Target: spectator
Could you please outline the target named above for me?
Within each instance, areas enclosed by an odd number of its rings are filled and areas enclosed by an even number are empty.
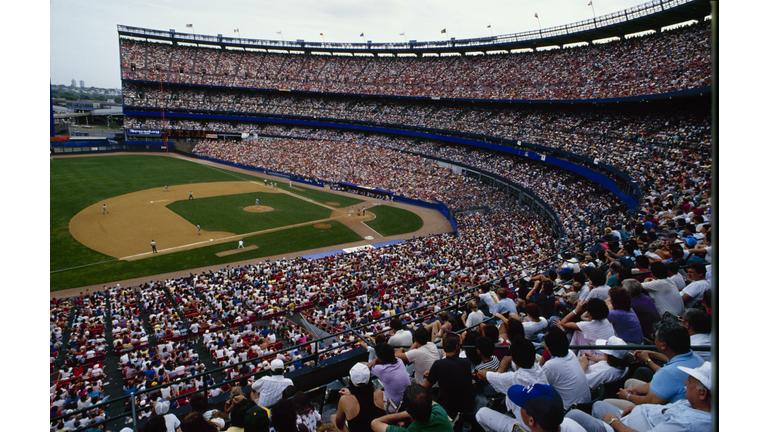
[[[502,373],[483,370],[478,372],[478,378],[488,382],[498,393],[507,394],[508,390],[514,385],[529,386],[535,384],[549,385],[547,377],[543,369],[535,361],[536,353],[532,342],[518,335],[510,344],[509,353],[516,370]],[[486,432],[503,432],[511,430],[515,424],[522,422],[521,407],[517,406],[507,395],[506,400],[506,409],[514,414],[514,418],[484,407],[477,411],[475,418]]]
[[[675,321],[662,320],[656,332],[655,343],[658,351],[639,350],[635,352],[635,359],[650,368],[651,376],[650,382],[640,379],[629,379],[618,393],[618,399],[605,399],[609,402],[623,409],[636,405],[673,403],[685,397],[685,375],[676,367],[699,367],[703,362],[702,357],[690,350],[690,337],[685,327]],[[644,377],[644,372],[640,369],[634,375]],[[659,367],[657,361],[665,364]]]
[[[643,340],[642,328],[639,320],[636,314],[632,309],[632,299],[628,291],[622,286],[617,286],[609,289],[609,303],[610,309],[607,319],[612,325],[616,336],[629,343],[634,344],[642,344]]]
[[[711,347],[711,337],[712,317],[704,311],[700,309],[687,309],[682,318],[682,324],[687,330],[690,336],[690,341],[692,346],[707,346]],[[711,351],[696,351],[706,362],[711,360]]]
[[[649,294],[655,305],[659,315],[663,317],[665,312],[669,312],[677,316],[682,316],[684,309],[684,304],[674,283],[667,278],[668,273],[665,265],[660,262],[656,262],[651,265],[652,278],[646,279],[642,286]]]
[[[424,388],[431,389],[434,385],[439,385],[438,401],[453,420],[459,413],[466,413],[470,411],[470,406],[473,400],[472,367],[471,363],[468,359],[459,357],[461,351],[460,338],[457,334],[448,331],[442,341],[443,358],[434,362],[431,368],[425,375]]]
[[[407,352],[401,347],[396,353],[396,356],[405,362],[414,364],[413,381],[418,384],[424,385],[424,373],[430,370],[432,364],[440,358],[440,354],[436,345],[430,341],[429,330],[421,327],[415,331],[414,335],[415,341]]]
[[[626,279],[621,282],[622,286],[627,290],[631,297],[631,307],[637,316],[640,323],[644,339],[653,340],[654,330],[654,325],[662,320],[652,299],[642,291],[642,287],[641,283],[634,279]]]
[[[631,411],[623,410],[603,401],[596,402],[592,410],[592,415],[576,410],[567,413],[565,418],[573,420],[583,427],[588,431],[606,431],[606,424],[614,430],[634,430],[642,432],[647,432],[673,430],[684,430],[707,431],[712,429],[712,421],[711,364],[707,362],[696,368],[678,366],[679,371],[688,376],[684,381],[685,389],[685,398],[672,403],[664,404],[650,404],[634,407]]]
[[[373,420],[371,427],[374,432],[436,431],[451,431],[453,426],[444,408],[440,405],[433,402],[429,390],[422,386],[413,383],[407,387],[404,393],[403,403],[405,411],[380,417]],[[396,425],[405,421],[412,421],[407,428]]]
[[[350,369],[350,386],[340,391],[341,397],[338,404],[337,412],[330,417],[331,424],[335,425],[339,432],[371,432],[371,421],[386,414],[384,394],[381,390],[375,389],[370,381],[370,371],[366,364],[358,363]]]
[[[585,431],[574,421],[565,417],[566,407],[557,391],[552,386],[541,384],[528,385],[530,386],[515,385],[511,386],[507,393],[507,397],[520,407],[521,418],[519,422],[532,432],[581,432]]]
[[[547,378],[547,382],[561,395],[565,407],[569,407],[574,404],[589,402],[591,398],[588,382],[585,375],[581,373],[581,367],[579,360],[569,348],[569,342],[565,332],[556,327],[552,327],[544,337],[545,348],[552,357],[543,364],[542,368]]]
[[[394,412],[397,408],[402,400],[403,391],[411,382],[403,361],[395,356],[394,348],[388,344],[380,344],[375,347],[377,358],[368,364],[371,374],[379,378],[384,388],[385,403],[387,412]]]
[[[614,382],[620,379],[628,372],[630,363],[632,356],[630,352],[626,350],[616,349],[599,349],[605,357],[595,357],[587,353],[583,354],[579,359],[582,369],[585,373],[590,389],[594,390],[602,383]],[[597,342],[598,346],[610,345],[611,346],[626,345],[626,342],[618,337],[614,336],[606,340],[601,338]]]
[[[268,407],[274,404],[282,397],[282,393],[285,388],[293,384],[293,380],[283,377],[284,365],[282,360],[276,359],[270,363],[270,371],[271,375],[263,377],[256,381],[252,385],[252,390],[251,399],[256,400],[259,407]]]

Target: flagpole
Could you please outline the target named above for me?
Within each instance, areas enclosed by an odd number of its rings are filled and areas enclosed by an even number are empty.
[[[320,33],[321,36],[323,40],[323,43],[325,43],[324,33]]]
[[[407,42],[406,36],[405,32],[400,33],[401,37],[402,35],[404,39],[404,42]]]
[[[493,31],[490,23],[487,27],[489,29],[490,29],[492,37],[494,36]]]
[[[541,28],[540,19],[537,12],[536,14],[535,12],[535,17],[537,20],[538,25],[539,29],[540,37],[541,35]]]
[[[596,16],[594,8],[593,1],[590,1],[589,5],[591,6],[593,13],[593,22],[594,20],[596,24]]]

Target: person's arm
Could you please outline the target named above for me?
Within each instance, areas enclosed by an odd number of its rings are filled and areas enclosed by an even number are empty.
[[[618,398],[626,400],[636,405],[647,404],[653,404],[662,405],[666,404],[668,400],[653,393],[650,389],[650,383],[645,384],[628,389],[620,389],[617,395]]]
[[[337,411],[335,415],[334,421],[334,425],[339,432],[348,432],[346,424],[346,413],[347,407],[349,403],[350,394],[348,389],[341,389],[340,394],[342,394],[337,407]],[[342,392],[346,390],[346,394]]]
[[[579,326],[575,323],[569,322],[577,316],[580,316],[587,302],[585,301],[580,301],[574,310],[568,313],[562,320],[556,319],[554,321],[555,325],[556,325],[562,329],[565,330],[565,329],[580,330]]]
[[[684,304],[686,304],[692,300],[695,299],[686,293],[682,293],[681,297]]]
[[[531,297],[537,293],[540,287],[540,281],[537,280],[534,285],[534,286],[529,292],[526,297],[526,300],[530,301]]]
[[[412,417],[405,411],[398,413],[385,415],[385,416],[374,419],[371,423],[371,429],[375,432],[386,432],[388,425],[395,425],[400,422],[407,421],[413,421]]]
[[[506,355],[500,360],[499,364],[499,368],[495,371],[501,373],[502,373],[506,372],[511,369],[512,362],[512,358],[510,355]]]
[[[405,364],[409,364],[410,362],[408,358],[404,349],[405,348],[399,348],[395,353],[396,358],[400,358],[403,362]]]
[[[607,413],[609,414],[605,414],[602,420],[606,423],[610,423],[610,427],[615,431],[620,432],[637,432],[636,430],[629,427],[623,424],[618,416],[612,413]]]
[[[651,369],[654,373],[659,370],[663,366],[659,366],[654,360],[664,363],[668,363],[668,358],[662,354],[653,351],[641,350],[636,351],[634,356],[637,361]]]

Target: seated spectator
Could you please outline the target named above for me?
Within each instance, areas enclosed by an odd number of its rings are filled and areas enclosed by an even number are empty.
[[[610,310],[607,319],[612,324],[616,336],[631,344],[643,344],[643,336],[640,322],[636,314],[632,309],[632,300],[627,290],[621,286],[617,286],[609,289],[609,306]]]
[[[255,401],[258,397],[257,404],[261,407],[268,407],[274,404],[282,397],[282,393],[285,388],[293,384],[293,380],[283,377],[284,367],[284,362],[278,359],[274,359],[270,364],[270,371],[271,375],[263,377],[253,383],[252,386],[251,399]]]
[[[682,324],[687,329],[690,336],[691,346],[707,346],[711,347],[711,337],[712,317],[704,311],[700,309],[687,309],[682,318]],[[711,351],[694,351],[698,354],[706,361],[711,361]]]
[[[656,262],[651,265],[652,278],[647,278],[642,287],[646,290],[653,301],[660,316],[663,317],[665,312],[670,312],[678,317],[681,316],[684,310],[684,304],[679,291],[674,283],[668,279],[668,273],[665,265],[660,262]]]
[[[564,407],[569,407],[573,404],[589,402],[591,398],[588,382],[585,375],[581,373],[581,367],[579,360],[569,348],[569,341],[564,331],[554,326],[544,335],[544,344],[551,357],[543,364],[542,368],[547,378],[548,383],[563,397]]]
[[[410,431],[414,432],[421,431],[453,431],[453,426],[444,408],[439,404],[433,402],[429,390],[416,384],[412,384],[407,387],[404,393],[403,405],[405,410],[401,412],[384,416],[374,419],[371,424],[372,432],[403,432]],[[412,423],[407,427],[402,427],[397,424],[408,421]]]
[[[414,368],[413,381],[418,384],[424,384],[424,373],[430,370],[432,364],[440,358],[440,352],[436,345],[430,341],[429,330],[421,327],[415,331],[414,335],[415,341],[411,347],[406,352],[402,347],[396,352],[396,356],[405,362],[414,364]]]
[[[489,383],[497,392],[506,395],[509,389],[514,385],[529,386],[535,384],[549,385],[546,373],[536,362],[536,353],[532,342],[518,335],[511,343],[509,351],[515,370],[507,372],[495,372],[484,370],[478,371],[478,378]],[[476,419],[486,432],[504,432],[512,430],[516,423],[522,424],[521,406],[516,405],[507,395],[506,400],[506,408],[513,414],[514,418],[484,407],[476,412]]]
[[[689,280],[691,281],[680,293],[682,299],[685,307],[689,308],[694,306],[703,297],[703,293],[711,288],[711,284],[706,278],[706,266],[701,263],[689,264],[687,271]]]
[[[445,409],[449,417],[453,418],[460,413],[469,412],[473,399],[472,366],[469,360],[459,356],[461,351],[460,338],[457,334],[448,331],[442,341],[443,351],[443,358],[434,362],[432,366],[425,376],[424,387],[428,389],[435,385],[439,385],[438,401]]]
[[[582,369],[585,373],[590,389],[594,390],[602,383],[612,382],[620,379],[628,372],[628,368],[632,358],[631,354],[628,350],[614,349],[599,349],[605,357],[595,357],[587,353],[583,354],[579,359]],[[624,341],[618,337],[614,336],[606,340],[601,338],[597,342],[597,346],[611,345],[609,346],[626,345]]]
[[[645,432],[678,431],[707,431],[712,430],[712,422],[711,363],[707,362],[696,368],[679,366],[678,370],[687,376],[684,382],[686,398],[665,404],[648,404],[634,407],[630,410],[623,410],[607,402],[599,401],[593,406],[591,415],[578,410],[574,410],[566,414],[566,418],[574,421],[588,431],[602,431],[610,429],[615,430]]]
[[[507,397],[520,408],[521,417],[519,423],[532,432],[586,432],[575,421],[565,417],[567,404],[564,404],[562,399],[556,390],[552,386],[540,384],[528,385],[530,386],[515,385],[511,386],[507,393]]]
[[[576,308],[561,320],[555,320],[555,325],[565,331],[566,329],[574,331],[571,341],[571,345],[595,345],[598,339],[607,339],[615,335],[613,327],[608,319],[609,311],[608,307],[604,301],[598,298],[594,298],[586,302],[580,302]],[[578,322],[571,322],[586,308],[586,313],[580,317],[584,320]],[[588,351],[594,356],[600,356],[600,354],[590,350],[584,350],[580,350],[578,356]]]
[[[336,413],[331,416],[330,423],[335,426],[339,432],[371,432],[371,421],[386,414],[384,398],[384,393],[374,387],[370,380],[370,369],[363,363],[358,363],[350,369],[350,384],[348,388],[343,389],[339,392],[341,396]]]
[[[618,399],[605,399],[622,409],[637,405],[648,404],[662,404],[673,403],[685,397],[686,388],[683,382],[687,376],[676,367],[697,367],[704,363],[703,359],[697,354],[690,350],[690,337],[687,330],[678,321],[664,320],[659,324],[655,337],[655,343],[658,351],[639,350],[635,352],[635,359],[646,366],[635,372],[635,377],[645,378],[650,377],[650,383],[643,379],[634,378],[627,381],[622,389],[617,393]],[[656,362],[664,363],[660,367]]]
[[[388,343],[394,347],[410,347],[413,343],[413,339],[412,334],[409,330],[405,329],[399,317],[390,320],[390,324],[391,328],[395,331],[395,334],[389,338]]]
[[[396,357],[394,349],[390,344],[380,344],[375,347],[377,358],[368,364],[371,374],[379,378],[384,388],[384,392],[387,412],[394,412],[397,408],[402,400],[403,391],[410,383],[410,379],[408,373],[402,360]]]
[[[661,317],[652,299],[647,295],[643,293],[642,287],[641,283],[634,279],[624,279],[621,284],[631,296],[631,307],[637,316],[640,323],[644,339],[653,341],[654,329],[654,325],[661,321]]]

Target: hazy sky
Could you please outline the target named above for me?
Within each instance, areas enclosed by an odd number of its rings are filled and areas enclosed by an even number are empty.
[[[247,38],[280,40],[281,36],[286,40],[322,41],[333,42],[403,42],[402,32],[408,40],[442,40],[452,37],[459,39],[522,32],[571,23],[592,18],[593,12],[588,0],[362,0],[185,0],[50,0],[50,79],[53,84],[70,84],[72,79],[85,81],[86,86],[120,87],[117,24],[161,30],[174,29],[178,32],[193,32],[185,24],[193,24],[196,34],[235,36],[234,29],[240,29],[240,37]],[[594,13],[600,16],[646,3],[638,0],[594,0]]]

